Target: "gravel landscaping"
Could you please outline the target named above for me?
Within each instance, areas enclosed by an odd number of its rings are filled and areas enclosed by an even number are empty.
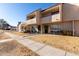
[[[38,54],[37,54],[28,48],[14,40],[11,41],[2,43],[0,43],[0,55],[7,56],[5,55],[12,56],[38,56]]]

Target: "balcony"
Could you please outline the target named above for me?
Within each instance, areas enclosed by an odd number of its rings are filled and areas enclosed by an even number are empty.
[[[50,16],[47,16],[42,18],[42,23],[49,23],[61,21],[60,18],[60,14],[58,13]]]
[[[36,24],[36,16],[35,18],[27,20],[26,23],[28,25],[32,24]]]

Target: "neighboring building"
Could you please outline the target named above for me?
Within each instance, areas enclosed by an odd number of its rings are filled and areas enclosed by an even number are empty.
[[[10,26],[10,30],[15,31],[17,30],[17,27],[15,26]]]
[[[16,29],[17,27],[17,31],[19,31],[19,26],[21,23],[22,22],[18,22]]]
[[[19,31],[22,32],[26,31],[27,32],[31,32],[46,33],[51,33],[55,31],[55,32],[58,31],[63,32],[61,31],[71,32],[72,35],[76,35],[79,36],[79,5],[77,4],[71,4],[65,3],[61,3],[59,4],[55,4],[57,5],[48,8],[44,10],[40,10],[40,9],[33,12],[29,14],[28,13],[27,20],[19,25]]]
[[[5,19],[0,19],[0,29],[11,29],[9,27],[11,26],[5,21],[3,20]]]

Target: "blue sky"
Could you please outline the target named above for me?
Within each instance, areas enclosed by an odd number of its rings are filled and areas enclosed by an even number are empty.
[[[0,4],[0,19],[3,19],[7,21],[10,25],[15,26],[16,26],[19,21],[23,21],[22,22],[26,20],[26,18],[27,14],[28,14],[33,11],[40,8],[43,9],[45,9],[55,4],[51,3],[3,3],[5,4],[1,3]]]

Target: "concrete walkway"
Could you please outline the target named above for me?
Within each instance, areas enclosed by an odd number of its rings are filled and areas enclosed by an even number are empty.
[[[6,32],[6,34],[10,36],[11,38],[16,40],[27,47],[41,56],[78,56],[76,54],[67,52],[63,50],[55,48],[45,44],[41,43],[28,39],[26,39],[21,36],[16,35],[9,33]]]
[[[12,41],[14,39],[3,39],[5,40],[0,40],[0,43],[9,42],[7,41]]]

